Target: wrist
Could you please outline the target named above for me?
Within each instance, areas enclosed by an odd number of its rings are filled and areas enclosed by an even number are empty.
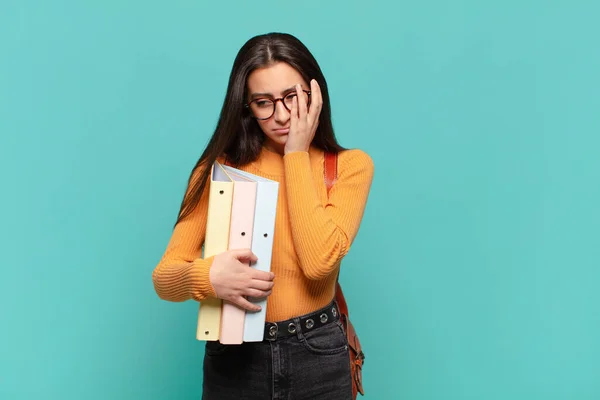
[[[199,300],[206,297],[216,297],[215,289],[212,283],[211,274],[212,276],[212,265],[215,257],[209,257],[205,259],[199,258],[194,260],[188,276],[190,281],[190,288],[192,291],[192,298]]]
[[[296,153],[308,153],[309,150],[308,147],[306,148],[287,149],[284,149],[284,156],[289,154]]]

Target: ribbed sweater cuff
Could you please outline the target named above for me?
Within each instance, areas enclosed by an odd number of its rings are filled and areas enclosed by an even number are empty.
[[[194,260],[188,275],[192,298],[199,301],[207,297],[216,297],[216,293],[210,281],[210,269],[213,262],[214,256],[212,256],[205,259],[198,259]]]

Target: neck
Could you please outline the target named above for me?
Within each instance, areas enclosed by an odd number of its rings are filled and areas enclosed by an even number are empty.
[[[282,156],[284,155],[285,144],[281,144],[275,143],[269,139],[267,138],[263,144],[263,147],[267,150],[271,152],[276,153]]]

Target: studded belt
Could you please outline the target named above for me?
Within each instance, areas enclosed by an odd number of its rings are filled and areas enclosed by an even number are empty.
[[[300,331],[305,332],[316,329],[322,326],[338,320],[340,313],[336,302],[334,301],[327,306],[309,314],[279,322],[266,322],[265,325],[264,338],[269,341],[273,341],[280,338],[296,335],[300,329]]]

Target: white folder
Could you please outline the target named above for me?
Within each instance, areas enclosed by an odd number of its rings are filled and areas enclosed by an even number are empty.
[[[222,166],[230,175],[237,174],[257,182],[254,223],[252,237],[252,245],[251,250],[258,258],[257,262],[252,265],[252,267],[262,271],[270,272],[273,248],[273,242],[278,196],[279,182],[265,178],[227,166]],[[243,342],[255,342],[264,340],[264,325],[266,320],[267,298],[262,298],[258,299],[248,298],[250,302],[261,306],[261,311],[255,312],[247,311],[245,316]]]

